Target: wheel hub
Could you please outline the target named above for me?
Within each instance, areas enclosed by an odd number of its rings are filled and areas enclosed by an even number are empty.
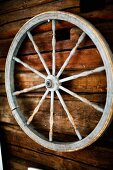
[[[45,81],[45,85],[48,90],[51,91],[55,91],[59,89],[59,82],[57,78],[58,77],[52,76],[54,75],[49,75]]]
[[[48,88],[52,88],[52,82],[49,78],[46,82],[46,87]]]

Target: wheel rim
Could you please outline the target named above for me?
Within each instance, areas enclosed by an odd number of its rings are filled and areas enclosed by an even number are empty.
[[[112,103],[113,105],[112,97],[113,99],[112,92],[113,73],[112,66],[112,60],[111,58],[112,54],[106,42],[99,32],[88,22],[82,18],[78,16],[63,12],[54,11],[52,12],[48,12],[38,15],[27,22],[20,30],[15,37],[10,47],[8,55],[6,64],[5,81],[7,95],[10,106],[13,114],[19,124],[27,135],[35,141],[45,147],[53,150],[60,151],[69,151],[78,150],[83,148],[89,145],[98,139],[102,134],[105,130],[109,124],[112,116]],[[46,86],[47,89],[43,96],[38,105],[35,109],[32,116],[27,121],[19,109],[17,105],[16,99],[16,95],[14,91],[14,79],[13,74],[15,61],[25,65],[27,67],[23,62],[16,57],[19,47],[27,35],[31,41],[39,56],[41,56],[39,49],[36,49],[37,48],[30,32],[35,26],[48,20],[52,20],[52,30],[53,34],[52,41],[52,55],[53,59],[52,70],[52,75],[50,72],[44,60],[40,57],[40,61],[41,60],[46,71],[49,76],[46,76],[39,72],[30,68],[29,69],[33,71],[40,76],[45,79],[45,83],[33,88],[40,88]],[[105,67],[100,67],[90,71],[85,72],[85,75],[87,75],[94,73],[103,71],[105,68],[107,80],[107,95],[105,107],[104,109],[92,103],[88,101],[74,93],[63,87],[58,82],[68,81],[64,78],[59,80],[60,76],[79,45],[85,37],[85,33],[91,38],[100,53],[102,59]],[[67,108],[65,103],[61,95],[58,90],[58,88],[86,103],[97,109],[101,112],[104,112],[99,122],[93,131],[86,137],[82,139],[81,135],[73,121],[73,119]],[[55,47],[56,43],[55,34],[55,20],[63,20],[71,23],[79,27],[83,32],[79,38],[78,43],[71,51],[70,55],[67,60],[56,75],[55,70]],[[54,95],[55,91],[63,107],[67,114],[69,120],[75,130],[75,132],[78,137],[79,141],[75,142],[69,142],[65,143],[57,142],[49,142],[53,140],[52,139],[53,114],[54,110]],[[36,131],[29,125],[32,119],[39,109],[40,106],[45,98],[49,92],[51,93],[50,116],[50,124],[49,141]],[[79,74],[79,77],[85,76]],[[68,79],[72,79],[71,75]],[[76,79],[76,76],[73,78]]]

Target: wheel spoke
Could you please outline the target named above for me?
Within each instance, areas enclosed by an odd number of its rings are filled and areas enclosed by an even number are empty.
[[[91,106],[97,110],[98,111],[103,113],[104,109],[94,103],[91,102],[85,98],[80,96],[73,92],[69,90],[68,89],[61,86],[59,88],[69,94],[83,102],[89,105],[90,106]]]
[[[77,136],[78,136],[79,140],[83,139],[82,138],[82,137],[75,124],[73,118],[68,110],[68,109],[61,95],[57,89],[56,93],[65,111],[68,117],[68,118],[72,125],[75,131]]]
[[[55,50],[56,42],[55,33],[56,25],[56,21],[54,20],[52,20],[52,30],[53,34],[52,41],[52,49],[53,47],[52,56],[52,75],[56,76],[55,75],[56,66],[55,57]]]
[[[59,78],[65,68],[74,54],[76,51],[81,42],[84,40],[86,34],[83,32],[79,38],[75,46],[71,51],[68,57],[65,61],[58,73],[57,76],[57,78]]]
[[[24,62],[19,59],[20,58],[14,57],[12,58],[17,62],[21,64],[26,68],[37,74],[39,76],[45,79],[46,79],[46,76],[40,72],[36,70]]]
[[[51,91],[51,97],[50,110],[50,126],[49,137],[49,141],[52,141],[53,139],[53,121],[54,107],[54,91]]]
[[[30,124],[33,119],[33,118],[38,111],[44,100],[48,94],[49,91],[47,89],[46,91],[39,102],[37,106],[34,110],[32,114],[29,118],[27,122],[28,126]]]
[[[101,72],[105,70],[105,67],[103,66],[101,67],[99,67],[93,70],[87,71],[82,72],[82,73],[71,76],[64,78],[58,81],[60,82],[60,83],[72,80],[82,77],[84,77],[92,74]]]
[[[29,88],[25,88],[25,89],[19,91],[15,91],[13,94],[14,96],[17,95],[24,93],[26,93],[30,91],[35,90],[41,88],[45,86],[45,83],[42,84],[33,86]]]
[[[28,31],[27,34],[34,47],[34,48],[38,55],[46,71],[49,76],[50,74],[50,72],[41,54],[38,47],[35,42],[31,33]]]

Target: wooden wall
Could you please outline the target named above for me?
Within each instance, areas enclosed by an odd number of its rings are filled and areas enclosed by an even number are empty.
[[[84,149],[79,151],[66,153],[51,151],[37,144],[33,141],[23,132],[14,119],[8,104],[5,91],[4,80],[5,62],[8,50],[13,38],[22,25],[29,19],[36,15],[49,10],[56,10],[67,11],[82,16],[95,25],[95,27],[99,29],[109,43],[111,50],[113,50],[113,5],[112,1],[107,1],[101,6],[96,5],[95,10],[85,10],[85,6],[78,0],[31,0],[33,1],[25,0],[11,0],[0,2],[0,133],[4,151],[4,164],[6,170],[26,170],[30,166],[44,169],[73,170],[83,170],[113,169],[113,121],[103,136],[96,142],[90,146]],[[94,75],[74,81],[70,84],[66,84],[66,87],[73,89],[73,91],[77,92],[91,101],[99,104],[100,105],[104,105],[106,98],[106,86],[105,73],[101,73],[98,75]],[[77,121],[77,125],[79,126],[83,136],[87,135],[96,125],[101,115],[101,114],[90,107],[71,97],[67,97],[67,95],[63,94],[65,100],[73,116]],[[87,38],[86,42],[81,45],[77,52],[77,60],[72,60],[63,75],[70,75],[74,72],[78,72],[89,69],[92,69],[103,65],[102,61],[98,52],[93,43]],[[58,35],[57,46],[57,56],[58,60],[57,65],[57,70],[59,69],[80,35],[81,31],[71,25],[59,21],[57,24]],[[33,32],[34,38],[50,68],[51,68],[51,37],[52,39],[51,30],[51,24],[49,23],[40,26]],[[71,141],[73,138],[74,132],[61,106],[56,98],[55,102],[56,112],[55,110],[54,139],[60,135],[60,138],[67,140],[67,136]],[[37,78],[34,74],[30,72],[20,65],[17,65],[16,70],[17,73],[15,77],[16,79],[15,84],[17,89],[22,89],[39,83],[43,80]],[[19,96],[18,101],[21,106],[25,116],[29,117],[43,93],[44,89],[40,91],[34,92],[24,95]],[[27,39],[23,42],[24,47],[19,50],[18,56],[24,61],[41,71],[44,71],[39,63],[35,52],[30,41]],[[37,126],[40,131],[46,135],[48,134],[49,126],[48,122],[49,116],[49,112],[48,108],[49,102],[49,95],[44,105],[40,110],[39,113],[34,119],[33,123]],[[64,28],[69,36],[62,39],[59,35],[63,34]],[[44,120],[39,122],[37,120],[42,120],[44,115]]]

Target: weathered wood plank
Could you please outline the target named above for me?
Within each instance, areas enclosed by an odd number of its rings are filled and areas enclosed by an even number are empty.
[[[81,33],[81,31],[79,29],[75,28],[68,28],[66,29],[70,29],[70,39],[63,40],[57,41],[56,48],[56,50],[60,51],[61,50],[65,50],[72,49],[77,41]],[[52,33],[50,30],[49,32],[39,33],[41,34],[36,34],[34,37],[34,39],[39,48],[41,52],[50,51],[52,50],[52,44],[51,46],[52,40]],[[106,23],[101,24],[97,24],[96,26],[104,36],[108,42],[111,48],[113,47],[112,45],[113,43],[113,35],[112,31],[113,27],[113,23],[109,22],[106,27]],[[27,39],[22,43],[20,50],[20,54],[26,54],[35,53],[32,43]],[[7,56],[7,53],[9,49],[10,45],[12,41],[12,39],[2,39],[4,40],[0,40],[0,47],[1,49],[0,53],[0,57]],[[93,42],[87,37],[80,46],[80,48],[83,48],[88,47],[93,45]],[[62,38],[62,33],[59,32],[58,35],[59,36]],[[59,26],[58,29],[61,29],[61,26]],[[39,28],[39,32],[41,30],[42,28]],[[65,24],[64,24],[62,25],[67,25]],[[108,29],[109,26],[109,31]],[[47,37],[46,39],[44,38]],[[2,35],[2,32],[1,33]]]
[[[100,57],[100,55],[97,49],[93,48],[92,49],[88,49],[78,50],[77,51],[73,56],[66,68],[66,70],[85,70],[95,68],[103,65],[102,60]],[[40,71],[44,71],[44,69],[39,59],[38,55],[27,55],[25,56],[19,56],[20,59],[34,68]],[[64,62],[65,60],[68,56],[70,52],[71,51],[66,51],[62,52],[57,52],[56,55],[56,69],[59,70]],[[51,68],[52,61],[51,52],[47,52],[49,53],[43,53],[42,55],[47,64],[50,70]],[[4,71],[5,67],[5,58],[0,58],[0,71]],[[23,71],[27,71],[27,69],[20,64],[16,63],[16,70]]]
[[[63,85],[67,88],[73,91],[74,92],[94,93],[101,93],[106,92],[106,79],[104,74],[100,74],[96,75],[92,75],[87,77],[77,79],[74,81],[67,82],[64,84]],[[18,77],[15,82],[15,91],[22,90],[22,89],[31,87],[35,85],[43,83],[42,79],[36,78],[38,77],[32,74],[33,73],[29,74],[31,73],[27,73],[25,74],[18,74]],[[38,90],[31,91],[31,93],[27,93],[32,96],[36,95],[41,92],[44,92],[45,88],[42,88]],[[6,94],[5,89],[5,87],[3,83],[0,86],[0,93],[1,95],[5,95]],[[30,77],[31,76],[33,77]]]
[[[113,5],[108,5],[110,6],[106,6],[103,10],[93,11],[88,13],[84,13],[78,14],[89,20],[92,22],[97,23],[99,22],[100,24],[100,20],[102,23],[104,19],[104,21],[107,20],[107,22],[112,19],[113,19],[113,12],[112,14],[113,9]],[[4,25],[1,27],[0,28],[0,36],[1,40],[3,38],[7,38],[14,37],[14,36],[20,28],[28,19],[23,19],[25,20],[15,21],[11,23],[8,23]],[[47,31],[49,31],[51,28],[50,24],[46,24],[46,26],[43,26],[45,25],[39,27],[38,31],[40,32],[40,31],[42,32],[46,30]],[[78,9],[71,8],[73,9],[68,9],[68,11],[72,13],[76,13],[76,10]],[[21,3],[18,4],[21,5]],[[28,2],[31,3],[33,2]],[[2,9],[4,10],[3,7]],[[101,28],[100,26],[99,29]],[[101,24],[103,25],[103,23]],[[103,27],[105,26],[101,26]],[[16,5],[16,2],[15,3]]]
[[[112,133],[112,125],[107,136],[104,136],[100,142],[101,143],[97,142],[93,145],[81,151],[70,153],[58,153],[50,151],[38,145],[27,137],[24,133],[13,125],[17,125],[12,115],[8,105],[6,97],[0,96],[0,104],[1,122],[9,123],[4,125],[3,130],[8,144],[9,156],[12,151],[12,156],[17,157],[23,160],[28,158],[28,162],[32,159],[33,164],[37,164],[37,159],[39,164],[47,164],[49,168],[53,167],[55,169],[102,169],[100,168],[112,169],[113,165],[113,149],[112,145],[113,141],[111,131]],[[112,5],[103,10],[82,14],[81,15],[89,20],[94,23],[97,23],[97,27],[105,37],[108,41],[112,48],[113,36],[112,32],[113,24],[112,22],[113,18],[113,9]],[[93,109],[86,106],[81,105],[81,103],[76,100],[74,101],[72,97],[68,98],[65,94],[64,98],[67,104],[72,105],[71,111],[74,116],[82,125],[81,129],[83,134],[89,131],[96,123],[99,117],[98,113],[94,117],[93,113]],[[8,19],[8,13],[4,18],[4,23],[12,21],[6,24],[0,28],[0,35],[1,39],[13,37],[21,26],[28,19],[24,19],[20,21],[24,16],[21,16],[16,17],[16,13],[20,16],[20,12],[24,11],[25,13],[25,17],[30,17],[38,13],[37,10],[38,8],[40,12],[45,11],[46,5],[44,5],[44,9],[39,6],[31,8],[31,6],[29,9],[17,11],[14,16],[11,16],[15,13],[10,11],[11,8],[9,8],[10,16],[13,19]],[[73,61],[68,69],[75,68],[78,70],[84,69],[88,69],[102,65],[102,62],[96,53],[91,52],[89,48],[88,54],[85,50],[82,54],[79,50],[80,62],[77,57],[77,64],[76,60],[73,66]],[[31,93],[30,95],[19,97],[19,102],[22,106],[22,109],[25,110],[26,114],[27,115],[32,113],[32,109],[36,106],[37,98],[41,97],[42,93]],[[66,124],[67,132],[64,127],[56,123],[54,127],[54,131],[59,132],[60,129],[64,133],[73,135],[73,132],[71,126],[68,121],[65,114],[64,115],[60,105],[56,104],[60,112],[60,116],[55,112],[55,121]],[[77,82],[79,86],[76,86],[76,83],[69,86],[75,86],[74,89],[77,90],[77,88],[82,89],[91,87],[86,87],[94,81],[94,90],[96,87],[95,81],[98,81],[99,85],[99,92],[104,92],[105,90],[105,80],[103,76],[99,79],[94,74],[94,78],[86,79],[82,81]],[[39,124],[40,129],[44,130],[49,129],[48,123],[49,113],[48,107],[49,103],[49,96],[45,105],[45,109],[43,108],[40,110],[39,115],[36,116],[33,122],[36,126],[38,116],[42,118],[43,113],[45,112],[46,118],[42,124]],[[5,39],[7,41],[1,41],[1,53],[0,57],[5,57],[0,59],[0,70],[4,71],[5,58],[9,47],[12,40]],[[37,82],[36,76],[33,76],[34,82],[32,83],[30,77],[32,74],[26,77],[26,73],[21,73],[16,77],[21,81],[18,87],[20,89]],[[61,46],[65,45],[64,50],[71,49],[75,42],[74,37],[77,31],[71,28],[71,38],[70,45],[68,40],[59,43],[58,51]],[[105,102],[105,94],[92,94],[87,95],[87,94],[82,95],[90,100],[98,103]],[[36,66],[35,60],[37,62],[36,55],[29,55],[21,58],[34,66]],[[71,7],[71,8],[66,10],[74,13],[79,13],[79,8],[74,7],[73,9],[74,5],[69,6],[64,4],[64,6],[54,7],[54,9],[61,9]],[[59,68],[62,63],[61,58],[65,59],[65,55],[68,55],[68,52],[63,52],[61,56],[58,53],[58,59],[57,68]],[[18,161],[14,160],[12,164],[12,170],[14,170],[13,166],[18,169],[19,165],[21,165],[20,169],[23,169],[25,164]],[[44,31],[50,31],[52,25],[48,24],[39,27],[39,33]],[[3,72],[0,81],[0,87],[2,95],[5,95],[4,81]],[[20,6],[24,3],[24,1],[17,6],[19,7],[15,7],[16,1],[12,5],[12,9],[15,10],[18,8],[22,9]],[[49,52],[47,58],[50,68],[51,66],[50,59],[51,57]],[[52,5],[58,4],[60,2],[56,1],[50,6],[46,9],[53,9]],[[31,4],[35,2],[37,3],[45,2],[45,0],[41,0],[40,2],[32,1],[33,2],[28,2],[27,5]],[[57,29],[62,29],[63,25],[59,25]],[[40,45],[44,39],[43,37],[48,34],[44,33]],[[75,116],[75,111],[79,113],[80,111],[80,115]],[[87,122],[88,118],[91,120],[91,125]],[[87,124],[86,130],[84,133],[84,125]],[[29,50],[34,53],[32,49],[29,44]],[[25,71],[21,66],[19,71]],[[43,52],[45,52],[45,48],[41,47]],[[64,25],[68,28],[71,27],[68,25]],[[83,53],[87,57],[82,57]],[[36,35],[37,30],[33,31]],[[46,2],[48,2],[53,0],[47,0]],[[49,45],[47,49],[51,49]],[[9,124],[13,124],[12,126],[7,125]],[[60,134],[56,134],[55,138],[56,137]],[[52,161],[52,156],[55,155]],[[29,6],[22,6],[26,8]],[[103,21],[105,23],[98,23]],[[49,36],[50,40],[51,42],[51,36]],[[77,160],[79,163],[75,164]],[[15,20],[19,19],[19,22]],[[89,45],[93,45],[90,42]],[[88,163],[88,166],[84,165]],[[30,54],[28,53],[22,53],[25,54]],[[38,66],[41,70],[43,69]],[[42,158],[44,160],[42,163]],[[24,15],[23,12],[21,15]],[[40,35],[38,38],[40,39]],[[12,145],[16,145],[15,147]]]
[[[76,79],[76,80],[71,81],[63,83],[63,86],[70,89],[74,92],[95,93],[101,93],[106,92],[106,78],[104,73],[98,73],[100,74],[95,74],[85,77]],[[31,87],[35,85],[38,85],[44,83],[44,80],[31,73],[27,73],[25,74],[18,74],[15,82],[15,89],[16,91]],[[1,91],[0,93],[3,94],[4,94],[5,90],[4,88],[4,84],[1,84],[0,87],[1,87]],[[43,92],[44,90],[44,88],[39,88],[41,89],[38,89],[32,92]],[[74,75],[72,74],[67,74],[68,76],[70,75]],[[64,76],[65,78],[65,73]]]
[[[63,94],[64,99],[69,107],[69,108],[70,112],[72,112],[73,116],[77,122],[76,122],[79,127],[84,136],[85,135],[91,131],[95,126],[99,119],[101,115],[101,114],[96,111],[90,107],[81,103],[75,99],[66,95],[64,96]],[[58,101],[56,99],[55,103],[55,107],[54,124],[54,132],[58,132],[66,134],[74,134],[72,127],[69,122],[66,115]],[[39,112],[35,117],[33,123],[37,128],[38,125],[38,129],[46,131],[49,130],[49,104],[50,100],[48,99],[45,100],[48,102],[45,102],[44,107],[41,107]],[[29,117],[32,113],[37,104],[41,97],[41,93],[40,95],[34,96],[28,96],[23,98],[19,98],[18,102],[21,109],[24,114],[25,112],[26,117]],[[17,124],[12,114],[8,104],[7,101],[6,97],[2,97],[1,95],[0,102],[0,112],[1,114],[0,118],[0,122],[5,122],[11,124],[17,125]],[[94,102],[98,102],[98,105],[100,105],[105,102],[105,95],[103,94],[94,94],[90,95],[81,95],[86,98],[90,101]],[[37,122],[43,115],[45,115],[44,121],[40,122]],[[83,112],[86,110],[85,115]],[[81,122],[83,122],[82,125],[81,127]],[[89,122],[89,118],[90,120],[90,125]],[[73,107],[70,108],[70,105],[71,106]],[[85,127],[86,129],[83,128]],[[4,102],[4,106],[3,104]],[[93,120],[92,118],[93,116]],[[95,120],[94,118],[95,116]]]
[[[88,170],[92,169],[93,170],[98,170],[102,168],[100,168],[88,165],[81,163],[79,163],[75,161],[63,158],[64,157],[59,157],[55,155],[52,155],[48,153],[43,154],[45,153],[33,152],[33,151],[22,148],[19,148],[15,146],[8,145],[8,148],[11,153],[13,153],[10,155],[16,156],[20,158],[27,159],[36,163],[45,165],[49,167],[49,169],[53,168],[54,169],[65,170],[69,169],[73,169],[84,170],[82,169]]]
[[[0,70],[1,72],[5,71],[5,65],[6,59],[4,58],[0,58]]]
[[[29,166],[30,167],[31,167],[39,169],[49,169],[54,170],[54,168],[50,167],[45,166],[47,165],[42,165],[40,162],[40,164],[36,162],[33,162],[29,160],[28,161],[24,159],[19,158],[21,157],[12,156],[11,153],[8,153],[7,164],[7,169],[12,170],[27,170]]]
[[[107,25],[106,22],[98,23],[94,24],[94,25],[100,32],[104,37],[106,41],[107,41],[110,46],[110,47],[113,51],[113,44],[112,46],[113,42],[113,32],[112,34],[113,26],[113,22],[111,21],[112,22],[107,22]],[[73,40],[76,33],[77,35],[77,33],[73,27],[71,30],[71,36]],[[80,45],[83,46],[84,45],[85,47],[87,43],[87,46],[90,45],[88,46],[93,45],[91,41],[89,40],[87,40],[86,43]]]
[[[0,95],[6,95],[5,85],[3,84],[1,85],[0,86]]]
[[[97,23],[101,21],[110,21],[111,20],[112,22],[113,18],[113,4],[109,4],[111,5],[106,5],[105,8],[104,8],[100,10],[95,10],[90,12],[84,13],[80,13],[79,15],[85,18],[86,19],[87,19],[92,22]],[[75,9],[73,8],[69,8],[71,9],[66,10],[72,13],[76,12],[75,11]]]
[[[12,41],[12,39],[7,39],[9,40],[4,40],[1,42],[0,43],[0,47],[2,50],[2,52],[0,52],[0,58],[4,56],[6,57],[10,46]]]
[[[74,119],[76,124],[79,128],[81,132],[84,136],[90,132],[96,125],[97,124],[99,119],[100,119],[101,114],[90,106],[87,105],[73,98],[69,100],[67,96],[64,96],[64,99],[67,100],[66,103]],[[70,123],[61,105],[58,100],[55,100],[55,105],[54,124],[54,132],[62,133],[67,134],[74,134],[74,132]],[[34,118],[33,123],[38,129],[46,131],[49,131],[49,118],[50,114],[49,107],[50,99],[46,99],[43,104],[39,111]],[[27,119],[29,118],[40,99],[40,97],[39,95],[36,97],[19,98],[18,103],[23,113]],[[0,109],[1,115],[0,121],[3,122],[12,123],[10,124],[15,124],[15,121],[10,110],[9,106],[8,106],[6,97],[1,97]],[[91,99],[98,101],[95,95],[91,95],[94,97]],[[101,95],[98,99],[105,99],[105,96]],[[41,118],[44,114],[44,120],[42,121],[38,121],[37,123],[37,120],[41,120]],[[90,100],[90,95],[87,97],[87,95],[84,95],[84,97],[89,98]],[[99,101],[97,102],[101,102],[98,105],[99,105],[103,104],[101,103],[103,101]],[[2,106],[2,103],[4,103],[4,106]],[[85,110],[85,115],[84,113]],[[90,119],[90,123],[89,121]]]
[[[69,64],[66,69],[71,69],[80,70],[91,69],[97,67],[102,66],[102,61],[99,55],[97,50],[95,49],[89,49],[85,50],[78,50],[71,60]],[[43,70],[43,67],[39,60],[37,55],[30,55],[26,56],[20,56],[21,60],[27,63],[33,67],[39,70]],[[65,52],[58,52],[56,53],[57,59],[57,69],[59,69],[65,60],[68,55],[69,55],[69,51]],[[45,59],[48,66],[51,70],[51,53],[46,53],[44,54],[43,55],[44,59]],[[5,58],[0,58],[0,71],[4,71],[5,69]],[[19,64],[15,65],[18,66],[15,68],[19,71],[26,71],[28,70],[21,65]]]
[[[34,162],[41,161],[40,158],[36,157],[42,155],[46,155],[48,161],[52,159],[48,159],[47,155],[52,155],[49,157],[57,156],[65,159],[75,161],[73,162],[78,161],[81,163],[89,164],[89,166],[93,165],[94,166],[95,164],[95,167],[100,167],[99,169],[103,168],[112,169],[113,163],[112,159],[113,155],[113,153],[112,148],[107,148],[98,146],[98,142],[94,143],[96,144],[79,151],[71,152],[67,153],[63,153],[51,151],[47,149],[40,146],[33,141],[28,137],[21,131],[17,128],[13,126],[2,126],[2,131],[3,129],[5,140],[6,138],[7,143],[12,144],[7,146],[10,153],[12,153],[12,155],[16,157],[16,156],[24,159],[25,158],[29,160]],[[25,148],[26,152],[23,152],[22,153],[21,146],[24,151]],[[13,145],[15,145],[15,143],[17,147],[15,150]],[[37,156],[33,156],[33,154],[34,152]],[[41,163],[44,164],[48,165],[48,162],[47,164],[43,162]],[[103,141],[107,141],[104,139],[103,139]],[[110,136],[107,138],[110,139]],[[46,159],[45,157],[44,161]],[[102,142],[104,143],[106,142]],[[41,158],[42,160],[42,157]],[[51,166],[51,163],[50,164]],[[54,169],[54,166],[53,167]]]
[[[7,158],[7,162],[6,163],[7,169],[12,170],[22,170],[20,169],[24,170],[27,170],[27,168],[29,165],[29,161],[26,161],[20,158],[12,158],[14,157],[10,155],[10,158]],[[8,155],[9,157],[9,152]],[[31,163],[31,165],[32,165],[32,164]]]
[[[0,84],[4,84],[5,80],[4,73],[2,72],[0,72]]]
[[[8,3],[0,2],[0,14],[4,14],[15,11],[21,10],[35,6],[37,6],[50,3],[56,1],[54,0],[39,0],[41,1],[33,0],[32,1],[26,0],[19,0],[13,1],[15,0],[9,0],[11,1],[6,2]],[[76,5],[79,6],[79,1],[76,0]]]
[[[85,50],[77,50],[77,51],[73,56],[66,68],[66,70],[85,70],[90,69],[101,66],[103,65],[102,60],[97,50],[95,49],[87,49]],[[20,59],[33,67],[38,70],[43,70],[44,72],[44,69],[37,55],[29,55],[27,56],[21,56]],[[59,70],[68,56],[70,52],[68,51],[64,52],[57,52],[56,55],[56,69]],[[52,62],[51,51],[50,53],[46,53],[42,54],[43,57],[47,64],[50,70],[51,68]],[[18,65],[16,65],[17,70],[26,70],[24,67],[19,64],[15,63]]]
[[[81,78],[71,81],[63,83],[64,86],[72,90],[72,91],[79,92],[88,92],[92,93],[101,92],[106,92],[106,80],[105,75],[104,73],[100,73],[98,74],[92,75],[82,78]],[[22,76],[22,73],[21,75],[21,79],[17,79],[17,81],[15,83],[16,89],[19,90],[26,88],[31,87],[38,84],[44,83],[45,82],[41,79],[39,79],[35,76],[32,76],[32,79],[29,75],[29,77],[26,75]],[[29,79],[26,79],[27,81],[24,80],[23,77]],[[38,91],[43,91],[43,89],[39,89]],[[30,75],[32,75],[31,73]]]
[[[6,24],[1,27],[0,28],[0,39],[2,39],[11,38],[15,36],[17,32],[24,23],[27,22],[28,19],[23,19],[25,20],[21,20],[13,22]],[[46,32],[51,30],[51,22],[47,22],[43,24],[42,24],[35,28],[33,32],[35,33],[39,33]],[[73,26],[70,24],[70,23],[62,21],[57,21],[56,25],[57,29],[69,28]],[[9,29],[10,26],[10,31]]]
[[[43,51],[51,51],[52,49],[52,31],[48,31],[50,32],[41,33],[43,34],[38,34],[34,36],[34,40],[38,46],[40,51],[42,52]],[[75,37],[71,40],[71,31],[70,34],[70,39],[65,40],[61,41],[58,41],[56,45],[56,50],[70,49],[73,48],[73,47],[77,41],[80,35],[81,31],[77,29],[75,29],[74,33]],[[25,54],[36,53],[31,42],[27,37],[22,44],[20,50],[19,54]],[[0,41],[0,49],[1,47],[0,57],[6,56],[9,48],[12,41],[12,39],[5,39]],[[83,45],[83,46],[87,46],[87,41],[85,41]],[[57,35],[60,36],[62,35]],[[45,38],[46,36],[46,40]],[[89,43],[88,44],[89,46]]]
[[[10,22],[19,20],[33,17],[34,16],[43,12],[49,11],[60,10],[65,10],[67,8],[76,7],[76,1],[74,0],[69,0],[71,1],[65,0],[66,1],[62,0],[64,1],[53,1],[52,3],[48,3],[48,6],[47,4],[43,4],[43,6],[39,5],[41,6],[36,6],[25,9],[12,12],[11,11],[8,15],[6,14],[1,15],[0,21],[0,25],[3,25]],[[76,13],[80,11],[80,10],[79,6],[76,11]]]
[[[24,20],[17,21],[6,24],[0,27],[0,39],[13,38],[21,27],[21,26],[25,24],[26,21],[27,23],[28,19],[24,19]]]

